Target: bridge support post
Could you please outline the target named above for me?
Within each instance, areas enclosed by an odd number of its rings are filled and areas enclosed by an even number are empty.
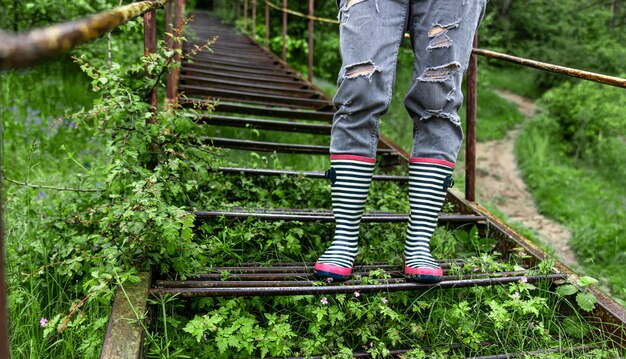
[[[308,81],[312,82],[313,80],[314,53],[314,21],[312,17],[314,16],[314,0],[309,0],[309,13],[308,36],[308,52],[309,50],[308,57]]]
[[[251,35],[254,40],[255,38],[256,34],[256,30],[257,10],[257,0],[252,0],[252,16]]]
[[[172,50],[174,45],[172,36],[174,35],[174,31],[172,11],[172,0],[166,4],[166,43],[168,50]],[[175,84],[173,80],[173,70],[169,69],[167,76],[166,91],[166,98],[165,100],[167,104],[175,103]]]
[[[144,24],[144,55],[148,55],[156,52],[156,15],[154,10],[145,13],[143,18]],[[156,115],[157,109],[157,86],[155,85],[148,96],[148,102]],[[147,122],[151,123],[156,122],[156,116]],[[147,73],[147,67],[146,70]]]
[[[248,0],[244,0],[244,9],[243,7],[244,15],[244,33],[247,33],[248,31]]]
[[[466,152],[465,165],[466,169],[465,180],[466,184],[465,189],[465,199],[471,202],[476,202],[475,176],[476,166],[476,132],[477,110],[477,55],[472,54],[470,58],[467,74],[467,91],[466,114]],[[476,34],[473,43],[473,48],[477,48],[478,41]]]
[[[266,2],[265,7],[265,46],[268,50],[269,48],[270,28],[270,19],[269,21],[270,13],[269,6]]]
[[[286,47],[287,35],[287,14],[286,9],[287,11],[288,2],[287,0],[283,0],[283,18],[282,39],[283,40],[282,47],[282,58],[286,63],[287,53]]]

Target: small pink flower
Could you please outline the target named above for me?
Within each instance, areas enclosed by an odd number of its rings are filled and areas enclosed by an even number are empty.
[[[520,282],[526,283],[528,282],[528,278],[526,276],[522,276],[520,279]]]
[[[356,291],[354,292],[354,296],[358,298],[359,296],[360,298],[360,292]]]
[[[535,325],[533,322],[529,322],[528,324],[528,328],[531,329],[532,329],[536,326]]]
[[[473,272],[477,272],[481,269],[477,267],[475,268],[473,268]]]
[[[388,300],[387,299],[383,297],[381,300],[383,304],[389,303],[388,302]]]
[[[48,323],[48,319],[44,317],[42,317],[39,322],[39,323],[41,327],[45,327]]]
[[[518,298],[520,295],[520,293],[519,292],[515,292],[513,295],[514,298]]]
[[[330,277],[326,279],[326,282],[329,284],[333,282],[333,278]]]
[[[326,297],[323,297],[320,301],[323,305],[327,305],[328,303],[328,301]]]

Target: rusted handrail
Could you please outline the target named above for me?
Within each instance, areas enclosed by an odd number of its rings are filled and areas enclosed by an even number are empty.
[[[103,35],[129,20],[148,12],[164,6],[170,0],[154,0],[150,1],[143,1],[123,6],[81,19],[34,30],[24,33],[13,35],[0,31],[0,69],[23,68],[50,57],[61,54],[80,44],[93,40]]]
[[[473,54],[484,56],[490,58],[501,60],[517,64],[550,72],[604,84],[624,88],[626,88],[626,79],[577,69],[553,64],[534,60],[510,55],[493,51],[477,48],[473,48]]]

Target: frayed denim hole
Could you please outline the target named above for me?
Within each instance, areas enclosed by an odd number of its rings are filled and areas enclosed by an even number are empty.
[[[453,74],[457,73],[461,68],[461,64],[458,62],[451,62],[442,66],[430,67],[426,68],[422,74],[418,77],[418,81],[427,82],[443,82],[451,78]]]
[[[376,66],[371,60],[346,66],[344,77],[346,79],[354,79],[360,77],[364,77],[368,79],[371,84],[371,78],[375,72],[379,72],[381,71],[380,67]]]
[[[431,51],[435,49],[439,49],[452,47],[453,41],[449,36],[444,33],[440,34],[442,35],[437,36],[433,39],[432,39],[427,47],[427,51]]]

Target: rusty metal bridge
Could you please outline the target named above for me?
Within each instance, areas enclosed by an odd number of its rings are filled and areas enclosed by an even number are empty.
[[[468,117],[466,160],[466,192],[464,197],[453,191],[448,192],[447,202],[454,211],[440,214],[439,224],[452,227],[470,224],[497,241],[495,250],[503,254],[504,261],[509,258],[509,254],[523,252],[529,255],[520,271],[483,273],[467,276],[451,275],[448,270],[452,265],[462,263],[462,259],[441,261],[445,277],[440,284],[430,285],[407,282],[402,275],[402,267],[385,264],[356,266],[355,272],[365,275],[374,269],[382,268],[390,274],[390,278],[373,284],[356,279],[340,284],[319,285],[312,277],[312,263],[275,263],[271,266],[249,265],[233,267],[217,267],[184,281],[174,280],[145,273],[141,274],[142,281],[126,289],[130,296],[118,295],[115,299],[101,358],[142,358],[143,328],[126,319],[133,317],[131,307],[140,312],[145,310],[149,296],[161,296],[167,293],[185,297],[275,296],[407,291],[411,291],[500,285],[524,280],[556,284],[576,283],[576,274],[563,264],[557,261],[550,274],[535,274],[528,270],[546,257],[545,252],[475,202],[474,192],[476,95],[476,55],[482,55],[626,88],[626,82],[622,79],[570,69],[475,48],[468,75],[467,105]],[[195,11],[196,20],[189,25],[196,37],[183,48],[203,43],[217,35],[220,40],[213,45],[211,54],[198,54],[190,61],[184,60],[179,71],[168,76],[167,101],[177,101],[185,107],[220,99],[212,114],[199,118],[201,125],[275,131],[286,134],[282,137],[290,139],[289,133],[303,133],[328,137],[334,109],[331,100],[311,82],[300,75],[282,59],[209,12]],[[144,14],[147,51],[154,51],[156,34],[154,11],[168,1],[144,1],[101,15],[106,20],[90,18],[83,22],[64,24],[61,37],[71,39],[72,45],[87,41],[108,31],[127,19]],[[46,29],[4,40],[0,38],[0,68],[28,67],[37,60],[66,50],[67,46],[48,41]],[[333,213],[329,210],[298,208],[272,210],[253,208],[238,208],[225,211],[208,208],[194,211],[199,221],[227,217],[266,221],[333,222]],[[595,288],[590,288],[598,300],[597,308],[586,318],[613,341],[610,346],[623,352],[626,345],[626,311],[613,300]],[[210,138],[214,146],[245,151],[315,155],[328,155],[329,147],[302,143],[252,141],[235,138]],[[273,169],[246,168],[244,163],[241,167],[218,168],[223,176],[240,175],[253,177],[294,176],[323,180],[324,173]],[[379,163],[387,167],[406,166],[409,155],[383,135],[378,148]],[[4,281],[0,281],[0,313],[3,317],[0,327],[0,358],[9,358]],[[364,214],[363,222],[407,222],[408,215],[378,211]],[[167,31],[181,24],[185,1],[176,0],[174,10],[171,3],[167,4]],[[506,358],[561,351],[582,352],[590,348],[582,340],[579,347],[567,348],[548,348],[536,353],[501,353],[487,358]],[[407,182],[407,176],[375,175],[374,181],[393,182]],[[410,347],[391,352],[395,356],[406,353]],[[80,25],[92,28],[93,32],[79,32]],[[152,105],[157,108],[156,93],[151,97]],[[249,10],[247,0],[243,4],[246,18]],[[253,1],[252,16],[256,16],[256,1]],[[355,353],[355,357],[367,357],[367,353]],[[308,16],[311,23],[316,20],[311,12]],[[5,267],[0,261],[0,272]],[[227,281],[222,275],[228,273]]]

